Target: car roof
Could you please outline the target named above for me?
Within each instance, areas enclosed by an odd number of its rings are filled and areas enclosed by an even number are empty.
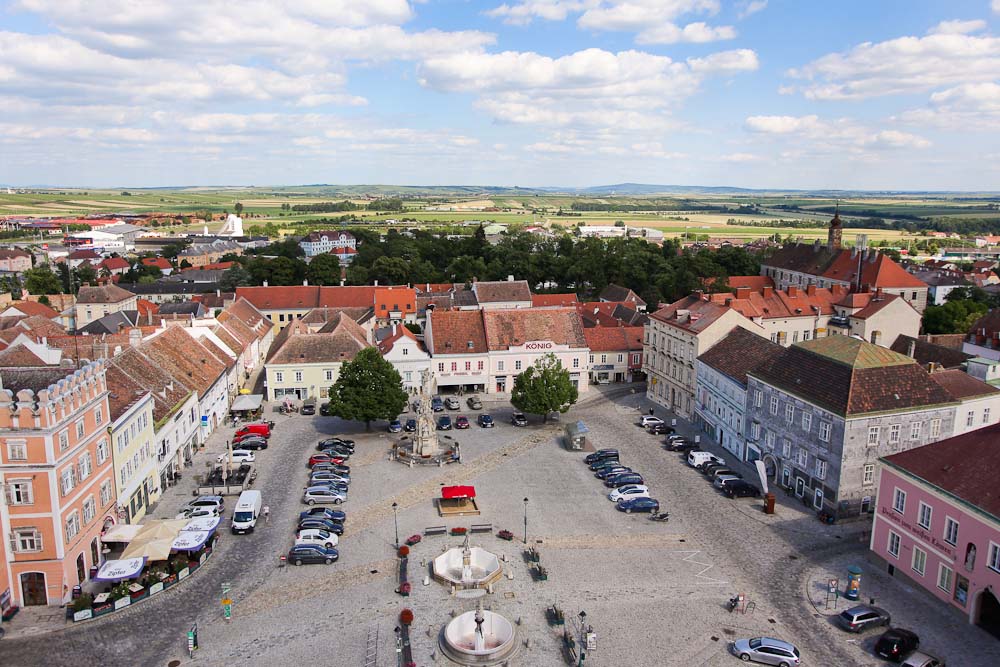
[[[918,638],[917,634],[909,630],[902,628],[891,628],[883,634],[883,638]]]
[[[758,637],[762,645],[785,649],[789,651],[794,651],[795,647],[790,643],[783,640],[767,637]]]
[[[333,492],[334,488],[330,486],[311,486],[306,489],[306,493],[329,492]]]

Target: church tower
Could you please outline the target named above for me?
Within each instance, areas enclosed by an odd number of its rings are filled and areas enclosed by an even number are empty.
[[[842,244],[842,223],[839,217],[839,201],[836,208],[835,215],[829,224],[828,237],[828,246],[833,249],[840,249]]]

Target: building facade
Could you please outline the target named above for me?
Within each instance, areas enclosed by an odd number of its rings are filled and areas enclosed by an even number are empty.
[[[79,289],[75,306],[75,326],[78,330],[91,322],[114,312],[129,310],[137,310],[137,296],[115,285],[105,285],[98,287],[83,286]]]
[[[306,324],[298,321],[283,330],[273,345],[265,365],[267,400],[281,400],[286,397],[297,400],[313,398],[323,399],[329,396],[329,390],[337,381],[343,364],[352,361],[360,350],[370,346],[365,330],[346,314],[339,313],[319,332],[311,333]]]
[[[0,507],[0,525],[8,549],[7,559],[0,563],[11,586],[11,596],[17,606],[65,604],[70,598],[71,588],[87,580],[103,560],[99,539],[102,530],[116,522],[113,461],[108,435],[110,416],[105,364],[99,360],[72,372],[57,368],[5,369],[0,384],[0,477],[6,500]]]
[[[353,234],[345,230],[335,231],[328,230],[311,232],[299,242],[305,254],[309,258],[319,255],[329,253],[336,248],[345,248],[356,249],[357,241]]]
[[[150,503],[155,503],[161,495],[156,457],[152,393],[145,392],[137,395],[120,394],[111,399],[110,406],[112,421],[110,428],[114,467],[118,516],[124,523],[138,524],[147,513]],[[114,387],[109,380],[109,391],[113,394],[125,387]]]
[[[402,382],[403,389],[412,395],[419,393],[421,385],[421,372],[430,370],[431,360],[423,341],[404,326],[398,325],[393,325],[386,336],[379,341],[378,348],[384,359],[390,362],[400,375]]]
[[[645,377],[642,372],[642,358],[644,334],[644,327],[593,327],[584,329],[584,333],[590,352],[590,384],[603,384],[639,381]]]

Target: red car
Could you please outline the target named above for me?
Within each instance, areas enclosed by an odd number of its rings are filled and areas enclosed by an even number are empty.
[[[236,431],[234,437],[239,437],[251,433],[260,435],[266,438],[269,438],[271,434],[271,430],[268,424],[264,423],[251,423],[243,426]]]
[[[455,426],[456,429],[467,429],[470,427],[470,423],[466,416],[460,416],[456,419]]]
[[[311,456],[308,463],[308,467],[311,467],[320,462],[327,462],[337,464],[342,464],[346,459],[342,457],[333,456],[325,453],[318,453]]]

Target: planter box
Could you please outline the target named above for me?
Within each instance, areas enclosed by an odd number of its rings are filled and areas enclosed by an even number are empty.
[[[149,595],[151,596],[162,591],[164,588],[164,584],[161,582],[154,584],[149,588]]]
[[[75,612],[72,617],[73,621],[80,621],[89,619],[93,617],[93,609],[85,609],[80,611]]]
[[[128,606],[131,604],[131,598],[126,596],[127,597],[120,598],[114,601],[114,610],[118,610]]]
[[[184,568],[177,573],[178,580],[181,580],[185,578],[190,575],[190,571],[188,568]]]
[[[113,611],[113,605],[110,603],[106,603],[92,608],[94,618],[108,613]]]

